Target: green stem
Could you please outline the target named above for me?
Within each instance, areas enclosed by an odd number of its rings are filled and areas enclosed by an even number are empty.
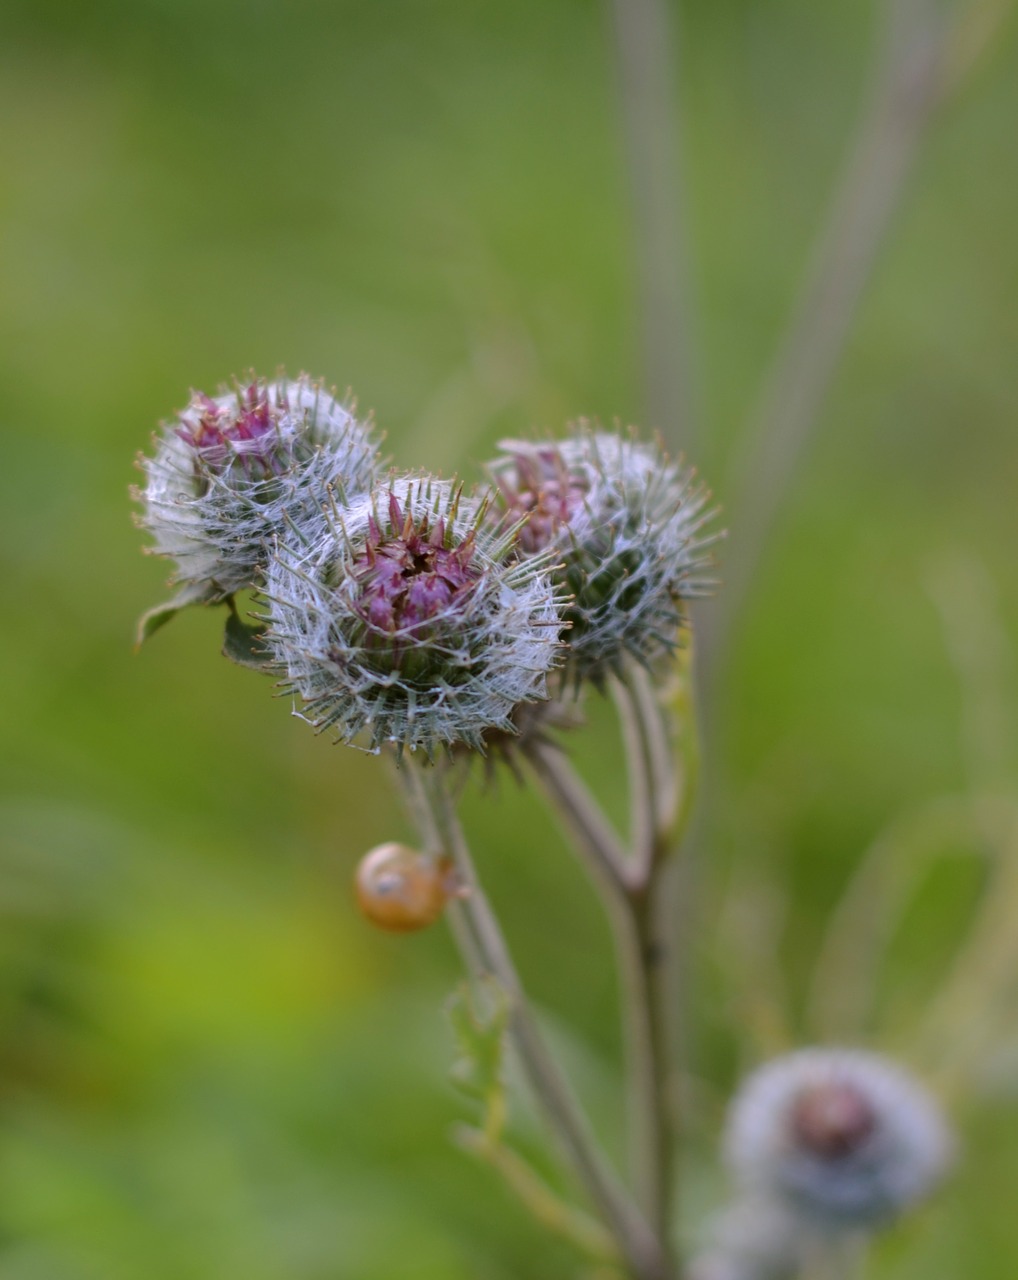
[[[637,878],[644,879],[653,861],[658,825],[654,794],[656,786],[647,750],[642,720],[631,683],[625,680],[612,679],[610,686],[615,704],[626,754],[628,783],[628,803],[630,815],[631,860]]]
[[[465,1126],[457,1126],[453,1136],[458,1146],[490,1166],[537,1221],[550,1231],[568,1240],[589,1258],[605,1263],[618,1263],[620,1259],[614,1238],[599,1222],[562,1200],[518,1153],[503,1144],[490,1141],[482,1131]]]
[[[618,689],[618,704],[626,743],[631,782],[631,798],[646,807],[646,818],[633,831],[649,831],[650,839],[638,858],[621,850],[594,798],[561,751],[540,742],[527,748],[536,777],[570,838],[580,861],[590,869],[612,927],[620,973],[620,1002],[624,1025],[631,1163],[639,1202],[674,1269],[670,1248],[671,1213],[675,1191],[675,1123],[665,967],[667,948],[659,918],[661,874],[669,833],[653,818],[670,807],[658,804],[664,773],[659,751],[666,742],[660,705],[651,698],[631,696],[628,686]]]
[[[624,897],[631,873],[629,856],[597,803],[560,748],[553,744],[538,739],[525,746],[524,750],[534,770],[535,779],[551,803],[574,848],[604,897],[610,913]]]
[[[423,829],[426,838],[439,838],[445,851],[453,858],[465,895],[458,909],[469,925],[470,944],[465,948],[467,964],[476,963],[478,957],[503,987],[510,1001],[510,1028],[514,1044],[529,1083],[558,1141],[601,1217],[612,1234],[636,1280],[675,1280],[659,1239],[619,1183],[597,1143],[586,1118],[554,1058],[550,1054],[539,1031],[496,916],[482,888],[448,789],[448,771],[439,766],[406,779],[414,813],[423,802],[430,816]],[[409,775],[419,767],[410,760],[401,772]],[[457,931],[457,942],[463,942],[463,930]]]
[[[620,957],[629,1042],[630,1111],[633,1118],[633,1150],[639,1202],[661,1240],[670,1241],[672,1212],[676,1191],[676,1122],[665,982],[667,946],[658,918],[659,878],[655,875],[645,888],[630,894],[631,927],[620,941]]]
[[[661,698],[646,669],[637,663],[631,663],[626,672],[626,684],[634,701],[640,730],[643,736],[651,783],[655,832],[671,834],[679,814],[680,784],[673,747],[662,711]],[[675,662],[675,670],[681,673],[687,668],[691,657],[690,643],[687,639],[686,647],[678,653]],[[691,725],[695,739],[695,725],[687,702],[675,718],[676,724]]]

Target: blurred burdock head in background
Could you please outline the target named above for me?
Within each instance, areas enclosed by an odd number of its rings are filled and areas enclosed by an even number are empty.
[[[932,1096],[904,1070],[881,1056],[859,1051],[807,1049],[766,1064],[745,1082],[730,1108],[725,1144],[729,1163],[744,1193],[773,1196],[818,1230],[873,1228],[882,1225],[927,1194],[948,1166],[952,1144],[944,1118]]]
[[[658,445],[612,433],[596,432],[580,421],[562,441],[503,441],[501,455],[487,466],[496,487],[503,518],[510,522],[526,517],[518,542],[522,554],[553,554],[556,580],[571,598],[565,610],[570,671],[577,680],[589,678],[599,683],[629,655],[646,664],[674,647],[685,619],[684,601],[709,593],[709,547],[722,535],[703,532],[713,513],[707,509],[710,493],[698,483],[693,472],[670,460]]]
[[[690,1262],[685,1280],[792,1280],[801,1275],[804,1250],[801,1226],[783,1204],[770,1197],[748,1197],[737,1199],[711,1225],[713,1238],[708,1248]]]
[[[175,580],[197,600],[213,601],[257,584],[272,536],[286,524],[313,521],[333,488],[344,502],[371,489],[380,467],[371,431],[319,383],[305,376],[268,382],[251,374],[247,380],[214,398],[195,392],[188,407],[157,436],[154,457],[139,459],[148,483],[134,495],[143,506],[140,522],[153,536],[151,551],[176,561]]]
[[[323,517],[317,537],[284,534],[267,575],[269,644],[290,688],[302,701],[304,719],[348,743],[364,734],[372,751],[388,741],[401,750],[462,744],[483,750],[486,732],[515,732],[513,714],[518,705],[546,698],[546,678],[559,659],[561,620],[555,588],[547,572],[547,556],[522,560],[513,554],[516,531],[495,531],[484,522],[486,502],[464,496],[459,486],[426,476],[398,475],[366,497]]]

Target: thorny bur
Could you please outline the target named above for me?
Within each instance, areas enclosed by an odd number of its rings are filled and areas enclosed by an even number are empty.
[[[556,580],[570,599],[566,611],[569,668],[576,681],[587,677],[600,684],[609,672],[619,670],[626,655],[646,663],[675,646],[686,619],[685,603],[711,590],[709,548],[720,535],[707,533],[709,492],[696,482],[694,473],[669,460],[657,446],[611,433],[592,431],[583,422],[561,441],[502,441],[500,456],[488,465],[505,519],[527,518],[519,539],[522,554],[552,553],[558,565]]]
[[[301,704],[301,713],[319,730],[331,730],[345,743],[364,736],[371,750],[390,742],[400,751],[463,744],[482,749],[485,733],[495,728],[513,732],[512,712],[518,705],[547,697],[546,677],[560,659],[558,602],[543,558],[521,560],[512,553],[516,531],[496,533],[484,524],[484,503],[467,497],[451,482],[413,475],[393,478],[370,495],[333,514],[315,540],[284,537],[268,573],[269,641],[285,680]]]
[[[285,526],[315,519],[332,488],[345,502],[370,489],[378,473],[377,449],[368,428],[319,383],[305,377],[267,382],[252,375],[247,381],[214,397],[194,392],[187,408],[157,436],[154,456],[139,460],[148,482],[134,495],[144,508],[138,521],[153,536],[152,552],[176,561],[174,581],[195,600],[213,601],[258,584],[273,536]]]

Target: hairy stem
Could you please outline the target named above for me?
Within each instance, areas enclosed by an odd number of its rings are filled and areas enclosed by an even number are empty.
[[[598,1145],[587,1120],[558,1065],[549,1052],[537,1026],[497,918],[483,890],[448,789],[448,771],[438,766],[418,775],[410,785],[412,811],[423,801],[428,807],[431,823],[446,852],[452,857],[466,893],[458,909],[468,928],[456,930],[455,938],[462,945],[465,933],[470,940],[464,947],[467,965],[476,964],[478,958],[504,989],[510,1001],[510,1029],[514,1045],[529,1084],[565,1155],[615,1240],[636,1280],[675,1280],[659,1239],[618,1181]],[[406,772],[419,768],[411,762],[403,767]]]
[[[643,807],[642,820],[633,824],[637,847],[625,855],[613,835],[606,845],[607,822],[592,796],[563,754],[548,744],[536,743],[527,748],[537,778],[581,860],[593,874],[612,928],[620,970],[620,1001],[624,1025],[631,1162],[640,1205],[670,1256],[671,1218],[676,1182],[676,1125],[666,983],[666,963],[669,943],[661,926],[662,873],[670,829],[659,820],[674,811],[670,796],[660,794],[674,786],[664,767],[669,750],[661,709],[650,691],[620,682],[615,691],[629,767],[631,804]]]

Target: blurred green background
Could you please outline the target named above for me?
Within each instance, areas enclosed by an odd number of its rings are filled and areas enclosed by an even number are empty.
[[[140,556],[128,509],[133,456],[189,393],[249,368],[307,370],[355,390],[402,465],[466,471],[501,437],[585,415],[645,423],[628,207],[609,27],[594,0],[322,2],[318,0],[7,0],[0,17],[0,359],[3,765],[0,829],[0,1276],[8,1280],[548,1280],[575,1273],[569,1249],[546,1242],[494,1180],[446,1140],[466,1108],[446,1082],[452,1047],[440,1010],[458,969],[443,928],[405,940],[372,933],[353,908],[348,877],[366,847],[406,833],[379,762],[314,738],[260,678],[219,658],[220,615],[194,610],[134,655],[133,618],[163,596],[163,567]],[[927,147],[717,682],[708,724],[710,780],[699,836],[690,1047],[693,1151],[689,1232],[723,1195],[713,1150],[724,1098],[743,1069],[788,1036],[811,1038],[810,979],[832,910],[867,846],[899,816],[948,794],[1008,790],[1014,771],[1012,648],[1018,629],[1015,493],[1018,488],[1018,201],[1016,52],[1008,39],[949,109]],[[692,0],[681,7],[683,99],[706,426],[695,459],[724,502],[726,465],[795,290],[866,80],[873,12],[852,0]],[[466,805],[478,855],[527,978],[611,1143],[618,1149],[618,1047],[607,935],[597,906],[532,797],[506,781]],[[957,1110],[965,1151],[950,1189],[880,1247],[872,1275],[1012,1280],[1018,1266],[1018,1055],[1008,992]],[[871,1040],[912,1058],[918,1020],[984,881],[983,836],[961,823],[915,895],[885,978],[888,1007]],[[611,804],[623,794],[606,715],[596,706],[582,758]]]

